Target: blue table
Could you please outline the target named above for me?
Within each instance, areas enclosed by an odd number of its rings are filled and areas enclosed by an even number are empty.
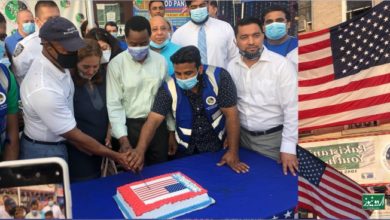
[[[276,214],[279,214],[294,207],[297,203],[297,178],[290,174],[286,176],[282,175],[281,165],[272,160],[251,151],[240,149],[240,158],[250,166],[250,172],[245,174],[235,174],[228,166],[220,167],[216,166],[224,152],[209,153],[201,154],[156,165],[147,167],[142,171],[144,177],[147,178],[175,171],[180,171],[194,180],[209,191],[209,195],[215,199],[216,203],[207,208],[184,215],[183,218],[269,218]],[[127,183],[140,180],[140,176],[134,174],[130,172],[126,172],[117,175],[86,182],[72,184],[71,189],[73,205],[73,218],[124,218],[112,197],[116,192],[116,188]]]

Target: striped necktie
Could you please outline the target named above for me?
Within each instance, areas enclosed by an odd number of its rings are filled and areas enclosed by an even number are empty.
[[[203,64],[208,64],[207,57],[207,49],[206,34],[204,25],[202,25],[198,33],[198,48],[200,52],[201,58],[202,65]]]

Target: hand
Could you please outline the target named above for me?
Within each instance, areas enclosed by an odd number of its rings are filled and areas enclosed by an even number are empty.
[[[130,170],[130,167],[128,162],[131,154],[131,151],[126,152],[118,153],[117,153],[115,158],[112,158],[117,162],[126,170]]]
[[[175,137],[175,132],[173,131],[174,132],[169,132],[168,149],[168,155],[171,156],[175,155],[177,150],[178,145],[176,140]]]
[[[283,172],[286,176],[288,172],[287,170],[289,170],[293,176],[296,176],[296,171],[298,171],[298,160],[296,156],[297,155],[281,152],[280,155],[280,157],[283,169]]]
[[[133,149],[129,158],[128,163],[129,166],[131,171],[135,173],[140,171],[143,169],[144,163],[144,158],[145,152],[142,151],[138,149],[135,149],[134,151]]]
[[[222,166],[226,164],[228,164],[235,172],[240,173],[244,173],[249,172],[249,168],[251,168],[246,164],[242,162],[240,162],[238,155],[238,153],[229,151],[227,151],[224,155],[219,163],[217,163],[218,166]]]

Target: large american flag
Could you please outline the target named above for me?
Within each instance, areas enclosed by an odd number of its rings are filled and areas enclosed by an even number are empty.
[[[310,130],[327,127],[378,120],[390,117],[390,1],[383,1],[366,13],[329,29],[299,36],[299,127],[300,131]]]
[[[369,193],[365,189],[355,182],[333,168],[306,150],[297,145],[297,154],[299,161],[298,194],[298,208],[303,208],[313,212],[321,218],[336,219],[368,219],[371,212],[362,209],[362,197],[363,193]]]
[[[130,187],[138,197],[142,201],[146,204],[149,204],[165,199],[182,194],[186,193],[190,191],[188,188],[171,176],[149,181],[132,186]]]

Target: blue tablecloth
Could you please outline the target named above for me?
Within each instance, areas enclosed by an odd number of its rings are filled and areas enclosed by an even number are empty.
[[[152,166],[145,167],[142,173],[145,178],[152,177],[170,172],[179,171],[187,175],[208,190],[210,196],[216,200],[216,203],[207,208],[184,215],[182,218],[268,218],[281,213],[294,207],[297,203],[297,178],[290,174],[286,176],[282,174],[282,170],[281,165],[272,160],[251,151],[240,149],[240,159],[245,162],[250,166],[250,172],[245,174],[237,174],[231,170],[228,166],[220,167],[216,166],[224,152],[206,153],[197,155]],[[123,218],[122,214],[114,201],[113,196],[116,192],[116,188],[120,186],[131,182],[140,180],[140,176],[129,172],[125,172],[117,175],[86,182],[71,184],[71,190],[73,205],[73,218]]]

